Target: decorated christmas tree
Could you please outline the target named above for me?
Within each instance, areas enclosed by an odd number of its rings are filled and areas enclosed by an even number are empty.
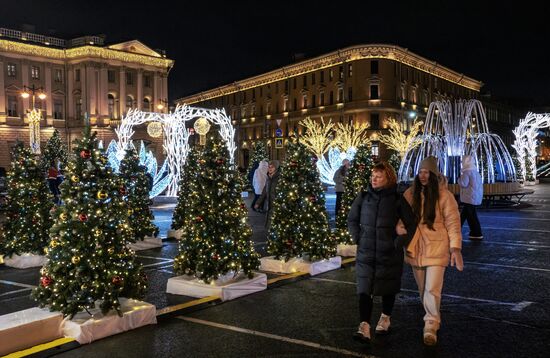
[[[289,143],[287,150],[286,160],[282,167],[277,187],[277,193],[273,208],[273,214],[269,233],[268,252],[278,259],[283,258],[287,260],[292,257],[300,256],[311,261],[328,258],[334,255],[336,251],[336,243],[331,236],[328,223],[328,218],[325,207],[325,200],[324,193],[316,166],[317,157],[311,155],[308,149],[303,144],[297,143]]]
[[[401,158],[400,158],[398,153],[397,152],[393,152],[395,153],[392,153],[388,160],[388,164],[390,164],[394,169],[396,173],[400,171],[399,170],[401,163]]]
[[[248,172],[247,170],[248,176],[248,185],[252,187],[253,170],[256,165],[263,160],[269,160],[269,155],[268,155],[266,143],[263,141],[257,141],[254,146],[252,154],[250,158]]]
[[[195,182],[198,180],[199,172],[201,171],[200,158],[201,155],[199,147],[193,147],[190,151],[182,168],[179,185],[177,206],[174,211],[171,226],[173,230],[181,229],[182,226],[187,213],[191,210],[192,205],[189,199],[194,191],[197,190],[198,184]]]
[[[55,222],[51,230],[49,247],[45,249],[49,261],[41,270],[39,286],[33,292],[33,296],[39,303],[41,307],[47,306],[53,311],[59,311],[71,317],[81,311],[94,308],[97,300],[103,314],[114,308],[121,316],[119,297],[141,298],[146,290],[146,278],[142,271],[141,265],[136,262],[134,252],[126,246],[133,238],[132,226],[128,219],[128,208],[124,197],[128,192],[121,178],[114,174],[101,150],[97,149],[96,133],[91,134],[89,126],[84,129],[83,138],[77,141],[74,149],[75,157],[67,166],[67,179],[61,185],[61,195],[65,205],[59,206],[53,214]]]
[[[147,236],[151,236],[155,237],[158,232],[158,228],[153,224],[154,216],[149,207],[149,194],[150,180],[146,174],[146,168],[139,164],[139,158],[135,149],[131,148],[126,150],[126,154],[120,165],[120,177],[124,180],[124,184],[127,190],[126,200],[127,198],[129,219],[133,228],[135,240],[142,240]]]
[[[354,244],[347,228],[347,218],[352,204],[359,192],[366,190],[370,181],[371,171],[373,164],[371,149],[371,145],[361,145],[358,149],[354,158],[351,163],[349,171],[344,184],[345,190],[342,198],[342,202],[340,211],[336,217],[336,229],[334,233],[339,244]]]
[[[57,129],[55,129],[52,136],[48,140],[41,159],[41,167],[44,171],[48,169],[52,162],[60,164],[62,168],[66,168],[68,158],[66,145],[62,141],[60,137],[59,133]]]
[[[174,262],[175,271],[179,274],[192,275],[201,280],[208,283],[230,272],[238,272],[242,270],[248,277],[253,278],[253,271],[259,267],[259,256],[255,251],[251,240],[252,232],[247,222],[248,211],[241,197],[241,182],[237,172],[227,159],[229,157],[226,147],[218,140],[210,140],[202,156],[198,161],[200,170],[194,179],[190,177],[186,185],[185,197],[186,205],[179,220],[182,233],[179,245],[179,253]]]
[[[21,142],[17,142],[12,154],[11,168],[7,175],[7,193],[6,220],[0,233],[0,253],[8,257],[25,253],[42,254],[49,241],[49,230],[52,225],[52,221],[50,217],[50,210],[53,204],[44,176],[35,156],[31,152],[29,148],[25,148]]]

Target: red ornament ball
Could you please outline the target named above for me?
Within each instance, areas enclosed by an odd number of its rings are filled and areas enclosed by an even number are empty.
[[[194,219],[198,222],[202,222],[203,220],[204,219],[200,216],[198,216]]]
[[[314,196],[310,196],[309,199],[311,202],[316,202],[317,198]]]
[[[360,171],[364,171],[366,169],[366,165],[364,164],[360,164],[358,168]]]
[[[40,280],[40,284],[44,287],[47,287],[52,284],[53,280],[48,276],[42,276]]]
[[[116,276],[112,277],[112,283],[116,285],[120,285],[122,282],[122,278],[119,276]]]
[[[126,195],[127,192],[125,187],[123,186],[122,185],[119,189],[120,194],[122,195]]]
[[[291,167],[295,167],[299,164],[295,161],[291,161],[290,164]]]
[[[78,217],[81,222],[86,222],[88,218],[86,214],[82,213],[78,215]]]
[[[91,152],[88,150],[82,150],[80,153],[80,157],[84,159],[89,159],[91,156]]]
[[[224,163],[224,159],[223,158],[219,158],[216,160],[216,164],[221,165]]]

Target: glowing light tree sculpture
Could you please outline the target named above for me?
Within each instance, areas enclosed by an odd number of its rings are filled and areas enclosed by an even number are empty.
[[[269,231],[268,252],[277,259],[283,258],[286,262],[293,257],[299,257],[306,258],[309,262],[324,259],[334,256],[336,249],[336,243],[330,232],[325,205],[325,199],[318,172],[315,167],[318,158],[311,155],[307,148],[301,143],[289,143],[287,153],[286,160],[282,166],[277,188],[277,194],[275,199],[271,226]]]
[[[347,159],[351,161],[355,155],[357,147],[361,144],[365,144],[369,142],[366,133],[368,126],[367,124],[357,126],[339,123],[335,125],[330,120],[327,124],[322,118],[320,123],[315,121],[308,117],[300,123],[306,130],[305,134],[300,137],[300,141],[318,158],[317,167],[320,173],[320,178],[323,183],[330,185],[334,185],[333,178],[336,171],[341,165],[342,160]],[[327,159],[324,155],[327,154]]]
[[[241,272],[249,278],[254,277],[254,272],[259,266],[259,256],[254,250],[253,242],[251,241],[252,231],[247,222],[248,211],[241,197],[241,181],[237,172],[228,158],[229,154],[225,145],[219,141],[212,139],[208,143],[203,155],[198,160],[199,169],[196,175],[182,183],[186,185],[185,193],[186,197],[180,196],[181,200],[186,200],[185,210],[181,211],[180,225],[182,232],[179,244],[179,253],[174,260],[174,267],[176,274],[192,276],[204,283],[210,283],[227,274],[236,275]]]
[[[512,159],[506,147],[498,135],[489,132],[487,121],[481,102],[477,100],[457,100],[453,107],[449,101],[440,101],[432,102],[429,107],[421,137],[421,144],[414,148],[409,148],[404,157],[400,167],[398,177],[400,181],[410,181],[414,174],[418,173],[418,168],[422,160],[427,156],[432,155],[438,158],[440,170],[447,176],[450,184],[454,184],[460,175],[461,159],[462,155],[472,155],[481,171],[483,182],[492,184],[498,181],[503,182],[515,182],[516,176]]]
[[[154,216],[149,206],[149,194],[150,180],[147,176],[145,167],[139,164],[139,157],[134,149],[127,149],[125,157],[121,162],[120,169],[120,176],[123,180],[127,192],[125,196],[127,202],[129,219],[133,228],[134,236],[134,241],[142,241],[147,237],[155,237],[158,232],[158,228],[153,224]]]
[[[512,147],[516,150],[521,169],[520,178],[526,182],[534,182],[537,176],[536,159],[538,142],[537,144],[537,139],[540,129],[550,127],[550,114],[537,114],[530,112],[528,112],[525,118],[521,119],[519,124],[513,131],[516,138]]]
[[[122,316],[120,298],[141,298],[146,290],[146,278],[139,263],[135,261],[135,253],[126,246],[133,238],[133,233],[128,217],[128,211],[124,196],[128,194],[128,190],[120,178],[111,170],[103,153],[97,147],[96,133],[91,134],[89,125],[84,129],[83,138],[77,141],[74,150],[75,157],[67,166],[67,179],[61,185],[61,196],[65,205],[59,206],[53,214],[55,222],[50,232],[50,243],[46,251],[48,262],[41,270],[40,284],[33,292],[34,299],[38,301],[41,307],[47,306],[53,311],[59,311],[71,318],[79,312],[95,308],[96,300],[103,314],[115,309]]]
[[[371,144],[364,144],[359,147],[355,156],[351,162],[349,172],[344,184],[344,192],[340,211],[336,216],[336,228],[334,232],[338,244],[343,245],[354,245],[352,238],[347,229],[347,218],[353,202],[358,194],[367,188],[370,181],[371,169],[374,163],[372,157]],[[349,253],[340,252],[345,256],[356,256]],[[345,249],[339,247],[339,251]],[[347,250],[353,252],[353,250]]]
[[[38,164],[37,159],[31,152],[30,148],[26,148],[18,141],[12,153],[11,169],[7,173],[7,209],[6,213],[7,219],[2,226],[0,234],[0,253],[6,256],[6,265],[21,268],[36,266],[42,266],[43,260],[42,254],[49,241],[49,230],[52,224],[49,212],[53,205],[50,193],[47,187],[42,170]]]
[[[398,153],[399,158],[403,158],[407,151],[415,148],[420,145],[421,141],[418,135],[423,123],[422,121],[415,121],[412,125],[410,131],[406,132],[402,129],[400,124],[393,118],[389,118],[387,122],[389,129],[389,134],[382,134],[378,139],[390,149]],[[397,172],[400,167],[394,168]]]

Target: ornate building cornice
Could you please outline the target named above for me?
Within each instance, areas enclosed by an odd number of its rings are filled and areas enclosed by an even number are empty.
[[[339,50],[311,59],[287,66],[256,76],[179,99],[175,102],[191,104],[249,89],[278,81],[312,72],[344,63],[359,60],[372,58],[393,60],[440,78],[472,90],[479,92],[483,83],[452,70],[411,52],[407,49],[392,45],[376,44],[369,45],[358,45]]]
[[[174,61],[163,57],[154,57],[111,49],[93,46],[84,46],[68,49],[58,49],[6,40],[0,39],[0,52],[16,53],[28,56],[42,57],[66,61],[82,59],[91,59],[114,60],[126,63],[132,63],[156,67],[164,69],[173,67]]]

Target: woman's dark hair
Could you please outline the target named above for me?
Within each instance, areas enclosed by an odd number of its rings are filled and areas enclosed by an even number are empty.
[[[413,186],[413,192],[412,209],[416,217],[417,222],[426,224],[430,230],[434,230],[433,225],[436,214],[436,207],[439,196],[439,184],[437,176],[430,172],[428,183],[424,188],[420,182],[418,175],[415,178]],[[422,201],[421,196],[422,191],[424,194],[424,204],[422,209],[421,207]],[[422,212],[422,219],[420,216]]]

